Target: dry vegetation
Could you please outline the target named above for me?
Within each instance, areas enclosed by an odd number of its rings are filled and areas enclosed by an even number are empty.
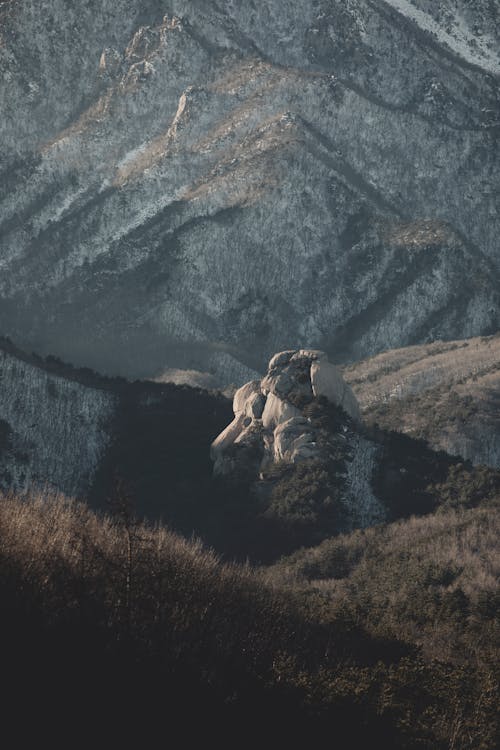
[[[343,374],[353,387],[363,408],[395,398],[402,398],[445,385],[449,387],[468,385],[480,397],[483,386],[495,389],[498,384],[498,376],[500,364],[500,337],[496,335],[449,342],[438,341],[431,344],[419,345],[389,351],[346,367]]]
[[[500,459],[500,426],[498,397],[500,382],[500,337],[496,335],[452,342],[440,342],[390,351],[347,367],[344,374],[354,389],[363,409],[365,420],[387,430],[396,430],[424,440],[435,449],[457,454],[476,463],[498,466]]]
[[[495,746],[495,632],[498,519],[493,508],[451,511],[335,538],[265,569],[223,563],[199,542],[182,539],[161,526],[150,527],[134,521],[124,491],[117,492],[109,517],[98,517],[85,507],[60,497],[20,500],[10,495],[0,500],[0,585],[2,600],[2,672],[10,687],[8,706],[22,696],[22,708],[29,716],[55,709],[70,722],[91,725],[95,717],[106,718],[116,735],[127,735],[133,726],[166,731],[182,728],[186,736],[201,730],[205,737],[222,730],[261,734],[279,731],[282,740],[296,738],[302,729],[309,741],[327,729],[339,748],[493,750]]]
[[[467,510],[448,510],[420,518],[416,517],[330,539],[313,549],[300,551],[278,563],[273,569],[279,578],[285,577],[296,587],[319,592],[328,599],[333,611],[343,610],[355,622],[362,623],[372,635],[381,634],[419,646],[426,658],[485,666],[493,664],[498,643],[498,623],[496,619],[499,609],[500,552],[498,546],[500,519],[496,507]]]

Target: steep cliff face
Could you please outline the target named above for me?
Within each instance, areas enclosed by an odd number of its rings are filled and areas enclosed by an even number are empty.
[[[207,370],[237,384],[253,378],[277,349],[315,345],[345,360],[412,343],[481,334],[499,328],[499,105],[498,10],[495,4],[403,2],[374,0],[248,3],[159,0],[80,3],[72,8],[62,0],[46,1],[12,0],[0,4],[1,179],[0,184],[0,307],[2,328],[24,345],[96,367],[136,376],[153,376],[170,366]]]
[[[433,447],[470,460],[474,463],[500,467],[500,336],[490,337],[412,347],[385,353],[348,367],[344,371],[344,376],[354,389],[367,422],[376,422],[382,427],[399,431],[425,440]]]

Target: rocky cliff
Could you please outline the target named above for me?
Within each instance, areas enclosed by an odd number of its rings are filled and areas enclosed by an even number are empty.
[[[86,1],[74,6],[59,0],[11,0],[0,3],[0,135],[0,312],[3,331],[27,347],[116,373],[149,377],[174,367],[206,370],[237,384],[254,378],[275,350],[315,346],[347,361],[406,344],[489,333],[499,328],[499,105],[498,6],[492,2],[373,0],[244,3],[190,0]]]
[[[436,342],[430,345],[412,347],[388,352],[345,368],[343,375],[351,385],[360,403],[365,420],[378,423],[382,427],[399,431],[425,440],[436,449],[459,455],[476,463],[500,467],[500,336],[449,342]]]
[[[236,392],[233,403],[234,419],[211,445],[215,474],[236,487],[247,484],[249,488],[248,504],[270,521],[285,526],[289,543],[297,537],[311,543],[341,530],[370,526],[379,522],[413,513],[420,514],[450,500],[468,503],[476,494],[481,499],[500,486],[499,472],[483,469],[476,471],[459,460],[431,450],[422,442],[364,424],[356,396],[338,370],[321,351],[291,350],[273,356],[264,379],[250,382]],[[358,393],[363,394],[361,379],[352,379],[352,369],[348,371]]]

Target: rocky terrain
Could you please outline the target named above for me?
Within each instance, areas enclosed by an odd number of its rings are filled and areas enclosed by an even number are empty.
[[[359,430],[360,411],[355,397],[335,366],[328,362],[325,352],[300,350],[279,353],[272,358],[266,375],[262,380],[248,383],[235,393],[233,404],[235,419],[212,444],[212,456],[216,474],[261,479],[260,491],[276,483],[275,469],[290,466],[328,467],[331,473],[331,491],[340,497],[328,497],[323,499],[324,506],[335,505],[335,498],[343,507],[344,522],[356,527],[372,525],[386,517],[386,510],[374,493],[372,481],[380,451],[375,443],[365,439]],[[335,422],[328,431],[318,417],[318,411],[328,413],[325,401],[338,408]]]
[[[215,474],[229,484],[248,486],[247,506],[252,506],[277,527],[276,537],[290,548],[299,541],[310,545],[343,531],[369,527],[381,522],[429,512],[440,505],[460,505],[483,500],[500,489],[500,472],[484,467],[477,470],[459,458],[452,458],[441,450],[433,451],[422,441],[402,436],[390,426],[385,430],[364,423],[357,399],[338,368],[329,362],[325,352],[309,350],[290,350],[275,355],[270,361],[267,373],[261,380],[251,381],[236,392],[233,401],[234,419],[213,443],[211,452]],[[359,378],[351,381],[362,394],[364,385]],[[285,526],[285,542],[279,538]]]
[[[3,331],[27,349],[56,354],[69,361],[134,377],[156,377],[175,367],[207,371],[231,384],[252,380],[276,350],[314,346],[345,362],[409,344],[491,333],[499,328],[499,104],[498,6],[492,2],[381,0],[261,2],[258,7],[229,0],[84,1],[73,7],[63,0],[29,0],[0,2],[0,316]]]
[[[435,449],[458,455],[475,463],[500,467],[500,336],[495,336],[452,342],[439,341],[429,345],[412,347],[387,352],[345,368],[343,375],[351,385],[358,399],[366,421],[425,440]]]

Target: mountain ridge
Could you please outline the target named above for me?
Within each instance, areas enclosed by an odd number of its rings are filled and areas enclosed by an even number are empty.
[[[382,3],[288,4],[284,14],[272,0],[261,6],[258,25],[254,11],[229,3],[149,2],[137,13],[126,0],[98,7],[88,0],[76,15],[56,0],[47,5],[47,15],[35,28],[36,8],[29,0],[16,0],[5,21],[0,96],[6,107],[3,129],[4,194],[0,206],[2,253],[0,280],[3,332],[27,347],[114,374],[151,379],[167,368],[210,370],[220,377],[231,361],[233,382],[241,384],[263,369],[272,352],[291,346],[316,346],[335,354],[341,337],[347,361],[408,344],[489,333],[500,327],[496,198],[500,104],[495,76],[449,57],[449,50]],[[432,221],[449,227],[449,237],[420,280],[410,278],[404,297],[386,297],[386,282],[369,267],[371,255],[379,256],[374,266],[394,263],[386,240],[374,238],[372,228],[389,219],[425,225]],[[495,16],[485,7],[452,11],[447,3],[446,18],[466,18],[466,27],[494,30]],[[457,284],[469,282],[472,267],[485,269],[476,290],[468,290],[469,305],[449,301]],[[387,320],[376,320],[373,332],[360,331],[356,319],[370,317],[387,299]],[[401,251],[401,269],[412,268],[412,239]],[[348,296],[356,284],[371,291],[366,300]],[[355,263],[366,268],[365,278],[352,279],[349,270]],[[416,310],[420,319],[412,326],[407,310]],[[67,69],[54,68],[55,60],[68,59]],[[388,324],[400,315],[404,326]],[[65,29],[71,48],[56,28]]]
[[[497,336],[450,342],[440,342],[388,352],[344,368],[344,376],[353,388],[361,404],[367,422],[376,422],[386,429],[394,429],[425,440],[435,449],[458,455],[477,464],[500,466],[500,338]]]

